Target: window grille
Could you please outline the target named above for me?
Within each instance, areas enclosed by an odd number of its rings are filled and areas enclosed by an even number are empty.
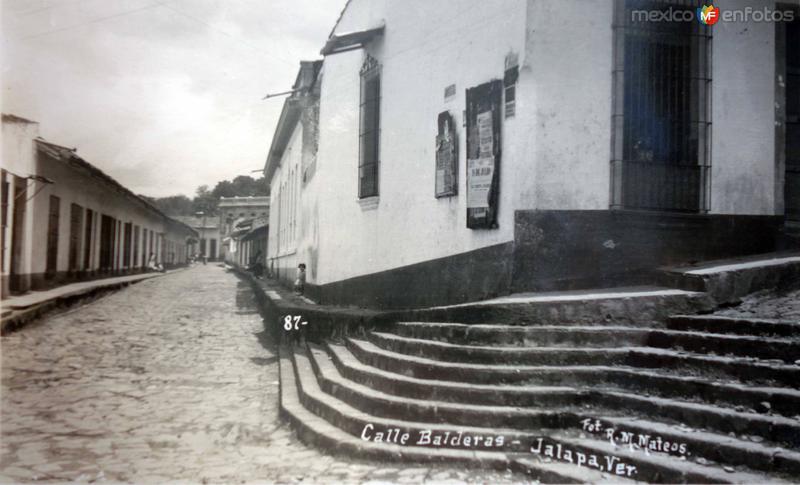
[[[504,77],[504,88],[505,118],[511,118],[515,116],[516,106],[516,88],[519,72],[519,68],[516,66],[506,69]]]
[[[612,208],[691,212],[708,211],[711,133],[710,107],[711,71],[710,64],[711,38],[710,29],[693,18],[701,2],[694,0],[617,0],[615,15],[613,134],[612,139],[611,182]],[[687,12],[692,15],[678,15],[682,20],[648,20],[642,12]]]
[[[360,73],[361,79],[360,121],[359,140],[360,145],[359,168],[359,199],[379,195],[379,166],[380,160],[379,153],[380,131],[380,66],[374,58],[367,54]]]

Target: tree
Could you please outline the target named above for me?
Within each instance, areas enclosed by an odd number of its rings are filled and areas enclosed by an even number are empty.
[[[225,180],[218,182],[211,191],[208,185],[202,185],[197,188],[195,197],[191,199],[183,195],[177,195],[159,198],[153,198],[142,196],[168,215],[178,215],[189,216],[194,215],[198,212],[204,212],[207,216],[216,215],[220,197],[228,197],[265,196],[269,195],[269,188],[264,177],[256,179],[246,175],[240,175],[231,180]]]
[[[212,192],[217,198],[221,197],[248,196],[264,196],[268,195],[268,187],[264,178],[255,179],[246,175],[236,176],[233,180],[226,180],[217,183]]]
[[[202,185],[197,188],[195,197],[192,204],[193,208],[193,212],[203,212],[207,215],[215,215],[217,211],[217,207],[219,199],[215,197],[209,189],[207,185]]]
[[[160,210],[166,214],[171,216],[186,215],[192,215],[193,203],[191,199],[184,195],[173,195],[173,196],[151,199],[149,200]]]

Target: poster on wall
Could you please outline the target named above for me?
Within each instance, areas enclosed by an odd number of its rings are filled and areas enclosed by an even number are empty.
[[[494,171],[494,157],[488,156],[468,160],[468,169],[469,175],[468,179],[467,200],[467,208],[489,208],[489,198],[491,191],[492,180]]]
[[[456,135],[455,126],[452,116],[446,111],[439,114],[437,122],[438,126],[438,133],[436,139],[436,162],[435,185],[435,194],[436,198],[457,195],[458,182],[457,177],[458,153],[458,145]]]
[[[501,120],[500,116],[503,84],[501,80],[494,80],[487,83],[468,89],[466,93],[467,151],[467,227],[474,229],[492,229],[498,227],[497,216],[499,193],[499,174],[501,155],[500,144]]]

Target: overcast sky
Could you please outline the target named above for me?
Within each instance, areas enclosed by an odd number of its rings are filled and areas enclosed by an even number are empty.
[[[197,185],[208,185],[262,168],[283,101],[281,97],[262,102],[263,95],[290,89],[301,60],[316,59],[343,6],[345,0],[2,0],[3,71],[2,111],[40,122],[40,134],[49,141],[78,149],[78,154],[135,192],[153,196],[180,194],[193,195]]]

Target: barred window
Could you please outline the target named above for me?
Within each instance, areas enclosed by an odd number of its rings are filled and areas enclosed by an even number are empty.
[[[360,73],[361,77],[360,123],[359,138],[360,147],[359,166],[359,199],[379,195],[379,166],[380,160],[379,153],[380,131],[380,66],[375,59],[367,54]]]
[[[711,83],[710,52],[711,36],[709,28],[692,17],[702,2],[694,0],[618,0],[615,16],[613,138],[612,161],[612,208],[670,211],[697,212],[707,211],[710,157],[710,93]]]

